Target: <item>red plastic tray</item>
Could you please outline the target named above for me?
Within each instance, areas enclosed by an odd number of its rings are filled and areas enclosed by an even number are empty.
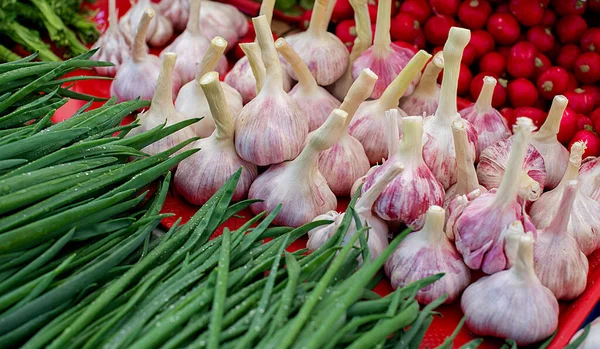
[[[585,320],[600,298],[600,274],[600,251],[597,251],[589,257],[590,269],[587,288],[583,295],[571,302],[560,302],[560,315],[558,333],[549,348],[554,349],[563,348]],[[463,315],[458,304],[442,306],[439,310],[442,316],[435,318],[422,343],[421,348],[432,348],[440,344],[453,332]],[[163,212],[175,213],[175,216],[164,220],[162,225],[169,227],[180,216],[185,223],[199,208],[188,203],[173,190],[168,197],[163,208]],[[103,97],[109,97],[110,81],[85,81],[77,83],[73,88],[75,91]],[[71,101],[57,111],[53,118],[53,122],[58,122],[70,116],[85,103],[80,101]],[[464,327],[455,341],[455,349],[473,339],[477,338]],[[101,25],[106,17],[107,0],[97,0],[93,7],[99,9],[96,19]],[[232,218],[225,225],[233,229],[239,228],[252,214],[246,209],[242,214],[245,218]],[[503,341],[487,337],[480,347],[485,349],[498,348],[502,345]],[[388,281],[384,280],[377,286],[376,291],[382,295],[389,294],[392,290]],[[130,5],[128,0],[117,0],[117,5],[120,9],[122,15]],[[300,239],[291,246],[291,251],[305,247],[306,239]],[[340,198],[338,208],[340,210],[344,210],[348,202],[347,198]],[[249,0],[227,0],[233,2],[241,1],[256,4],[256,11],[248,14],[256,13],[259,5]],[[459,98],[459,109],[465,106],[470,102]],[[95,73],[88,71],[78,72],[74,75],[92,75]],[[101,103],[93,103],[92,108],[97,107]],[[220,234],[220,228],[216,234]]]

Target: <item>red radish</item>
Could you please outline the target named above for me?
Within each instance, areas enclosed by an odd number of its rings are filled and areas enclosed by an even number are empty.
[[[544,11],[544,7],[542,3],[538,0],[510,0],[509,7],[510,11],[517,20],[520,23],[525,26],[534,26],[540,23],[543,17]]]
[[[600,12],[600,0],[589,0],[588,3],[588,9],[593,12]]]
[[[434,12],[441,15],[451,16],[455,16],[457,14],[460,3],[460,0],[431,0],[429,1]]]
[[[400,7],[400,12],[412,15],[422,26],[425,22],[431,16],[432,12],[427,0],[408,0],[404,1]]]
[[[409,42],[413,42],[415,36],[420,30],[420,25],[418,21],[413,17],[409,14],[403,13],[398,13],[391,21],[390,34],[393,40],[397,40]]]
[[[548,9],[545,9],[544,12],[540,25],[545,26],[543,27],[548,27],[552,28],[556,24],[557,18],[556,14],[552,11]]]
[[[504,74],[506,67],[506,61],[505,57],[501,54],[497,52],[489,52],[484,55],[481,59],[479,63],[479,68],[481,72],[488,72],[493,74],[497,76],[501,76]]]
[[[578,130],[578,121],[579,119],[576,112],[571,109],[567,107],[563,113],[562,117],[560,121],[559,131],[557,135],[557,139],[560,143],[564,144],[568,144]]]
[[[403,48],[406,48],[414,52],[415,53],[417,53],[419,49],[415,46],[417,45],[412,44],[402,41],[394,41],[393,43]]]
[[[424,49],[427,44],[426,37],[425,39],[424,31],[421,29],[415,33],[415,37],[413,38],[412,42],[416,47],[420,49]]]
[[[303,30],[307,30],[310,23],[310,20],[312,16],[312,10],[308,10],[302,14],[301,19],[299,23],[300,28]]]
[[[535,71],[535,60],[537,51],[534,45],[529,42],[519,42],[512,47],[507,61],[507,70],[509,74],[516,78],[522,77],[529,78],[533,76]]]
[[[542,97],[547,100],[551,100],[555,97],[553,96],[564,93],[568,87],[568,81],[569,77],[567,72],[564,68],[560,67],[552,67],[542,73],[541,73],[537,80],[536,84],[539,92]]]
[[[577,114],[577,129],[579,130],[586,129],[590,130],[594,129],[593,123],[592,120],[588,117],[582,114]]]
[[[549,58],[544,54],[539,52],[536,54],[535,63],[535,68],[534,77],[537,78],[540,74],[549,69],[552,65],[552,64]]]
[[[458,17],[465,27],[472,30],[477,29],[481,29],[485,27],[487,20],[490,15],[492,11],[492,7],[487,0],[464,0],[461,4],[458,10]]]
[[[542,98],[540,96],[532,106],[536,108],[545,110],[546,108],[546,101]]]
[[[581,38],[580,44],[583,51],[585,52],[596,51],[594,52],[600,51],[600,28],[590,28],[585,32]]]
[[[377,13],[377,11],[379,0],[369,0],[368,2],[367,0],[369,15],[372,23],[376,23]],[[399,9],[399,3],[395,1],[392,1],[391,6],[391,13],[392,19],[398,11]]]
[[[575,62],[574,67],[574,74],[578,81],[585,84],[594,84],[600,80],[600,54],[595,52],[586,52],[578,57]]]
[[[592,95],[592,99],[594,102],[594,109],[600,106],[600,86],[594,85],[584,85],[580,87],[587,91]]]
[[[472,74],[469,68],[466,64],[462,63],[461,62],[458,81],[457,94],[459,95],[463,95],[470,91],[469,90],[472,80]]]
[[[538,92],[535,85],[529,80],[524,78],[519,78],[509,82],[507,87],[507,91],[508,99],[510,103],[513,107],[530,106],[534,104],[538,98]]]
[[[576,89],[565,92],[564,95],[569,101],[569,107],[578,113],[587,115],[593,110],[596,102],[593,98],[593,92],[586,90],[582,88],[576,88]]]
[[[509,7],[507,3],[501,3],[496,7],[495,12],[496,13],[508,13],[510,12]],[[498,1],[498,2],[502,2],[506,0],[500,0],[502,1]]]
[[[443,45],[447,40],[450,28],[456,24],[453,18],[448,16],[440,15],[434,15],[428,19],[426,23],[424,28],[425,36],[428,42],[434,45]]]
[[[582,52],[578,45],[570,44],[562,46],[556,58],[556,63],[560,66],[564,68],[569,71],[571,71],[575,63],[576,59],[580,56]]]
[[[491,34],[484,30],[479,29],[471,32],[471,38],[468,46],[472,46],[475,50],[475,57],[478,58],[482,57],[485,54],[494,50],[495,44],[494,39]]]
[[[466,98],[461,97],[457,97],[457,108],[459,112],[469,106],[474,102],[469,99],[469,96],[466,96]]]
[[[571,14],[577,15],[581,15],[585,12],[586,6],[586,0],[552,0],[552,6],[555,12],[561,16],[565,16]]]
[[[591,112],[589,116],[597,131],[598,130],[600,129],[600,108],[598,108]]]
[[[524,106],[514,109],[514,114],[515,120],[519,117],[526,117],[531,119],[536,127],[539,129],[546,119],[547,115],[545,111],[537,108]]]
[[[475,59],[475,55],[476,55],[475,49],[473,46],[467,45],[464,50],[461,62],[467,65],[471,65]]]
[[[540,3],[545,7],[543,8],[547,8],[550,3],[551,0],[540,0]]]
[[[337,0],[334,6],[331,17],[331,21],[337,23],[347,19],[353,19],[354,11],[349,1],[350,0]]]
[[[599,136],[595,133],[591,131],[587,130],[580,130],[576,132],[568,146],[569,150],[573,144],[579,141],[582,141],[586,143],[586,148],[584,153],[582,157],[585,158],[591,156],[600,156],[600,140]]]
[[[343,42],[345,46],[351,49],[357,36],[356,27],[355,21],[351,19],[340,21],[337,25],[335,31],[336,36]]]
[[[504,104],[506,100],[506,81],[502,79],[498,79],[497,76],[493,76],[499,80],[494,89],[492,100],[492,105],[494,108],[498,108]],[[473,78],[469,89],[472,100],[476,100],[480,93],[483,86],[483,80],[485,76],[492,76],[494,75],[487,72],[481,72]]]
[[[506,121],[508,126],[512,133],[512,129],[514,124],[516,120],[514,115],[514,108],[505,107],[499,110],[499,111]]]
[[[538,51],[542,52],[546,52],[552,49],[554,45],[555,41],[554,37],[550,29],[539,25],[537,26],[531,27],[527,33],[527,40],[535,46]]]
[[[587,22],[581,16],[573,15],[568,15],[561,18],[557,23],[556,28],[556,32],[559,39],[563,44],[570,43],[578,43],[588,28]]]
[[[567,91],[576,89],[578,87],[579,83],[575,77],[575,75],[571,73],[568,73],[569,76],[568,80],[568,84]]]
[[[496,52],[500,53],[505,59],[508,59],[512,46],[499,46],[496,48]]]
[[[494,39],[496,43],[503,45],[508,45],[513,43],[517,41],[519,37],[520,32],[520,28],[518,22],[513,16],[508,13],[495,13],[490,16],[487,25],[487,31],[491,34]]]

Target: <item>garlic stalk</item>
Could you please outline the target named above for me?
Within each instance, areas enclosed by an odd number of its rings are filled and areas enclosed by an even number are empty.
[[[175,30],[180,32],[185,30],[190,14],[190,7],[189,0],[161,0],[157,5],[159,12],[169,20],[172,24]]]
[[[537,132],[534,133],[532,138],[531,143],[540,153],[543,157],[547,174],[545,188],[552,189],[556,187],[561,180],[569,162],[569,152],[557,139],[557,135],[559,131],[561,119],[568,103],[568,99],[560,94],[554,97],[547,119]]]
[[[361,143],[355,138],[348,133],[348,126],[360,104],[369,96],[377,79],[376,75],[368,69],[365,69],[352,86],[349,91],[340,108],[348,113],[344,129],[338,141],[330,148],[320,153],[319,160],[319,169],[326,179],[329,186],[336,196],[349,196],[354,193],[351,189],[354,184],[360,177],[365,175],[370,167],[369,160]]]
[[[234,133],[233,120],[230,113],[230,109],[217,72],[208,72],[200,79],[199,83],[209,104],[211,114],[216,125],[216,129],[209,137],[201,139],[193,143],[192,147],[202,150],[185,159],[179,164],[174,180],[176,191],[194,205],[202,205],[215,193],[220,189],[227,180],[241,167],[243,168],[240,179],[234,192],[232,200],[239,201],[246,197],[248,191],[258,172],[256,165],[245,161],[237,155],[234,145]]]
[[[120,67],[111,86],[110,92],[111,96],[116,96],[119,102],[130,100],[140,97],[142,99],[149,100],[153,98],[155,91],[157,80],[161,66],[161,61],[157,56],[149,54],[147,45],[145,39],[147,31],[156,12],[149,8],[143,14],[139,22],[132,47],[131,58],[124,61]],[[173,72],[172,94],[176,95],[181,86],[181,81],[177,72]]]
[[[415,76],[417,76],[428,60],[432,56],[422,50],[415,55],[393,81],[389,85],[379,99],[368,101],[361,103],[356,113],[349,126],[349,133],[361,142],[368,157],[371,164],[375,164],[387,157],[386,130],[388,124],[385,118],[385,112],[391,109],[399,110],[397,114],[399,118],[407,115],[401,109],[397,108],[399,98],[403,95],[410,85]],[[400,137],[401,129],[398,129],[398,137]]]
[[[313,131],[322,125],[333,109],[340,107],[340,101],[335,98],[324,88],[319,86],[308,68],[299,55],[283,38],[279,38],[275,43],[276,49],[284,58],[292,68],[299,82],[292,88],[289,94],[296,103],[301,112],[308,118],[309,131]]]
[[[128,33],[123,32],[118,25],[118,15],[116,7],[116,0],[109,0],[108,15],[108,26],[106,30],[94,44],[93,47],[98,49],[90,59],[110,62],[115,65],[111,67],[94,67],[94,70],[99,74],[107,76],[114,77],[122,63],[130,59],[131,51],[130,47],[132,40]]]
[[[179,92],[175,104],[175,109],[188,118],[203,118],[199,121],[191,126],[197,136],[204,138],[210,136],[215,129],[215,122],[213,118],[209,104],[203,90],[200,85],[201,78],[207,73],[213,70],[225,50],[227,43],[222,37],[216,37],[211,40],[210,45],[207,50],[198,67],[195,79],[184,85]],[[231,116],[237,116],[242,108],[242,99],[238,92],[223,81],[221,84],[229,110]]]
[[[154,17],[145,34],[145,41],[149,43],[151,46],[160,47],[167,43],[173,35],[173,27],[170,21],[160,13],[157,13]],[[120,19],[119,24],[122,30],[131,36],[135,36],[138,24],[146,11],[149,9],[155,10],[156,6],[149,0],[138,0]]]
[[[587,336],[583,341],[576,349],[595,349],[600,347],[600,318],[596,318],[596,319],[592,321],[589,332]],[[577,340],[583,333],[585,329],[583,328],[577,331],[569,343],[570,345]]]
[[[274,45],[273,38],[265,15],[253,18],[254,25],[266,72],[266,77],[264,85],[257,97],[243,107],[235,122],[235,141],[236,149],[241,158],[260,166],[275,164],[295,158],[300,152],[308,132],[308,119],[301,113],[293,99],[283,90],[282,72],[278,55]]]
[[[400,108],[405,111],[408,115],[424,115],[429,116],[434,114],[438,107],[441,86],[437,83],[438,76],[444,67],[443,51],[439,51],[432,59],[426,67],[413,93],[400,99]]]
[[[315,0],[309,27],[306,31],[287,36],[286,40],[299,54],[301,58],[309,68],[312,74],[319,85],[324,86],[332,84],[342,76],[347,68],[349,56],[348,50],[339,38],[333,34],[327,31],[329,20],[327,10],[329,2],[335,0]],[[298,77],[292,68],[290,64],[284,64],[284,67],[287,72],[294,80],[298,80]]]
[[[600,196],[594,196],[595,193],[599,193],[598,191],[600,188],[600,157],[588,157],[583,161],[581,166],[579,170],[579,175],[580,189],[586,196],[592,197],[596,200],[600,200]]]
[[[293,160],[274,165],[258,177],[251,186],[248,195],[249,199],[257,199],[262,200],[251,205],[252,212],[256,214],[263,211],[270,212],[282,203],[282,209],[274,220],[274,224],[297,227],[312,221],[314,217],[335,209],[337,205],[336,197],[328,186],[325,179],[318,169],[318,157],[320,152],[332,146],[340,136],[344,126],[347,113],[339,109],[335,109],[323,125],[311,134],[302,152]]]
[[[470,283],[470,271],[463,262],[461,257],[452,244],[447,238],[444,230],[445,212],[443,208],[434,205],[429,208],[426,214],[425,223],[422,229],[407,236],[385,263],[385,271],[389,278],[393,289],[401,288],[409,284],[430,276],[440,273],[445,273],[443,277],[426,288],[417,291],[415,298],[419,303],[428,304],[445,294],[449,295],[444,303],[451,303],[458,299],[459,295]]]
[[[402,118],[403,138],[399,141],[396,134],[399,113],[395,108],[387,112],[387,135],[389,158],[376,170],[367,179],[363,187],[363,192],[369,189],[388,167],[396,163],[401,163],[404,167],[404,171],[387,186],[376,201],[374,208],[375,213],[384,220],[403,223],[417,230],[423,226],[425,213],[431,205],[442,205],[444,200],[444,190],[423,161],[422,152],[423,147],[422,142],[422,116],[413,116]]]
[[[551,291],[542,284],[535,274],[533,258],[534,240],[529,236],[523,236],[520,241],[517,258],[514,265],[508,270],[502,271],[490,276],[481,278],[466,289],[461,300],[461,308],[466,317],[466,326],[475,334],[481,336],[491,336],[508,339],[512,339],[519,345],[528,345],[539,341],[551,335],[558,326],[558,303]]]
[[[571,212],[567,230],[576,240],[581,250],[585,255],[589,255],[600,247],[600,216],[597,215],[600,210],[600,202],[594,200],[586,195],[578,188],[576,194]],[[540,197],[531,207],[530,213],[534,224],[540,229],[548,228],[553,224],[552,219],[560,212],[566,209],[561,204],[561,200],[570,181],[578,179],[578,172],[581,165],[581,159],[582,155],[585,150],[585,144],[582,142],[575,142],[572,147],[567,168],[562,179],[554,189],[544,193]]]
[[[522,221],[515,221],[507,227],[504,233],[505,239],[504,245],[504,249],[507,261],[507,267],[509,268],[513,266],[517,260],[518,256],[518,248],[521,238],[526,235]],[[534,247],[534,253],[535,251],[535,245]]]
[[[470,39],[470,31],[462,28],[452,27],[443,50],[444,62],[443,79],[440,94],[439,105],[434,115],[425,119],[423,136],[424,150],[423,155],[426,163],[439,181],[440,181],[446,190],[457,181],[457,174],[456,155],[452,135],[452,122],[460,119],[460,115],[457,110],[457,91],[460,63],[463,51]],[[477,131],[469,122],[465,121],[466,128],[469,141],[469,151],[472,155],[472,159],[476,158]]]

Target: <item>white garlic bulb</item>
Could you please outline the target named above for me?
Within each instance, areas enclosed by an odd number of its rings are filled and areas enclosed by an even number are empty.
[[[591,322],[590,328],[589,332],[587,336],[583,341],[576,349],[595,349],[600,347],[600,318],[597,318]],[[583,335],[584,329],[580,329],[573,337],[569,343],[570,344],[574,343],[579,337]]]
[[[600,197],[593,195],[596,194],[600,194],[598,191],[600,188],[600,157],[587,157],[582,163],[579,171],[579,175],[580,189],[586,196],[592,197],[596,200],[600,200]]]
[[[145,39],[151,46],[160,47],[167,43],[173,35],[173,27],[170,21],[160,13],[155,15],[146,32]],[[136,35],[136,29],[145,11],[149,9],[155,10],[156,5],[155,5],[149,0],[138,0],[120,19],[119,24],[122,30],[132,36]]]
[[[109,0],[108,19],[108,27],[106,30],[94,44],[93,47],[98,49],[90,59],[110,62],[115,65],[111,67],[94,67],[95,71],[102,75],[114,77],[122,63],[130,58],[131,52],[132,37],[128,33],[122,32],[118,24],[118,15],[116,7],[116,0]]]
[[[441,87],[437,82],[438,76],[444,67],[443,51],[439,51],[427,65],[413,93],[409,95],[402,97],[399,104],[400,108],[410,115],[424,115],[429,116],[434,114],[438,107]]]
[[[358,178],[353,184],[350,193],[351,196],[354,196],[358,191],[361,186],[366,182],[367,178],[373,174],[374,171],[378,169],[380,165],[373,165],[366,173],[366,174]],[[383,160],[382,163],[384,162]]]
[[[230,4],[223,3],[218,1],[202,0],[202,6],[203,10],[200,15],[200,27],[202,31],[208,38],[212,38],[216,36],[220,36],[226,39],[229,44],[229,48],[234,48],[239,39],[247,33],[249,27],[247,18],[238,8]]]
[[[190,7],[189,0],[161,0],[157,6],[160,13],[168,19],[169,19],[173,26],[176,31],[181,31],[185,30],[190,14]]]

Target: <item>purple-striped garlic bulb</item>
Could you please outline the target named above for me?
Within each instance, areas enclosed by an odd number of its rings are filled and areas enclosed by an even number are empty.
[[[192,147],[202,150],[185,159],[179,164],[174,178],[175,188],[186,200],[195,205],[203,205],[215,193],[220,189],[227,180],[242,166],[242,171],[240,179],[234,192],[232,200],[236,202],[245,198],[252,183],[257,176],[257,166],[241,159],[235,151],[234,142],[234,128],[229,106],[217,72],[208,72],[198,81],[201,87],[210,108],[210,112],[217,128],[209,137],[200,139],[193,143]]]
[[[597,212],[600,212],[600,202],[597,201],[586,195],[579,189],[577,189],[567,229],[577,242],[581,250],[585,255],[589,255],[600,247],[600,217]],[[566,208],[561,204],[561,200],[570,181],[578,179],[578,173],[581,162],[582,155],[585,150],[585,144],[582,142],[577,142],[572,145],[567,168],[559,185],[555,188],[541,195],[539,199],[532,204],[530,212],[532,220],[538,229],[543,229],[549,227],[553,224],[553,219],[559,212],[563,212]]]
[[[437,81],[438,76],[444,67],[443,51],[439,51],[427,65],[413,93],[401,98],[399,106],[403,110],[409,115],[422,115],[429,116],[434,114],[438,107],[441,86]]]
[[[595,199],[596,200],[600,200],[600,196],[597,194],[600,194],[600,157],[588,157],[583,160],[582,164],[579,170],[580,191],[586,195]]]
[[[446,233],[449,240],[453,241],[455,240],[454,233],[452,229],[455,224],[457,219],[459,219],[462,214],[464,210],[475,198],[479,197],[482,193],[481,189],[476,189],[469,193],[457,196],[453,199],[448,202],[446,210],[447,211],[446,220]],[[444,204],[446,205],[446,201]]]
[[[491,336],[508,339],[512,339],[519,345],[528,345],[539,341],[551,335],[557,329],[559,308],[558,303],[552,292],[541,283],[534,271],[534,239],[530,236],[523,236],[520,241],[516,261],[511,268],[480,279],[468,287],[464,292],[461,299],[461,308],[466,317],[466,324],[470,331],[480,336]]]
[[[579,345],[576,349],[595,349],[600,347],[600,318],[596,318],[596,319],[592,321],[589,332],[586,338]],[[569,343],[572,344],[580,338],[586,330],[582,328],[578,331],[575,334]]]
[[[361,186],[365,183],[367,179],[380,165],[373,165],[366,173],[366,174],[358,178],[353,184],[350,192],[351,197],[352,197],[357,193],[358,193]]]
[[[242,159],[253,163],[259,166],[263,166],[280,163],[284,161],[293,159],[300,153],[308,132],[308,120],[305,115],[301,113],[293,99],[283,90],[282,73],[278,54],[275,48],[273,38],[265,15],[253,18],[254,25],[261,51],[266,73],[264,85],[254,100],[244,106],[235,121],[235,142],[236,150]]]
[[[263,211],[271,212],[281,203],[283,204],[281,210],[274,220],[274,224],[297,227],[310,222],[317,216],[336,209],[337,205],[336,197],[327,184],[325,179],[318,169],[318,158],[320,152],[329,148],[337,141],[343,129],[347,113],[339,109],[335,109],[325,123],[315,131],[311,133],[303,150],[294,160],[273,165],[256,179],[250,188],[248,198],[263,200],[250,205],[252,212],[256,214]]]
[[[336,196],[349,196],[354,193],[351,189],[356,181],[363,176],[369,171],[370,165],[368,158],[361,143],[355,138],[348,133],[348,126],[353,116],[361,103],[369,96],[377,78],[375,74],[366,68],[350,89],[340,108],[348,113],[344,129],[338,141],[330,148],[320,153],[319,158],[319,168],[323,175],[326,179],[329,186]]]
[[[94,67],[94,70],[99,74],[106,76],[114,77],[122,63],[130,58],[131,54],[131,48],[132,38],[129,34],[122,31],[118,24],[118,15],[116,7],[116,0],[109,0],[108,17],[108,27],[92,47],[98,49],[91,58],[92,60],[111,62],[115,66],[107,67]]]
[[[423,226],[425,214],[430,206],[435,205],[441,206],[444,201],[444,190],[441,184],[435,178],[423,160],[422,151],[423,147],[422,143],[423,121],[421,116],[411,116],[402,118],[403,137],[400,142],[396,135],[398,112],[395,108],[387,112],[388,127],[386,127],[389,152],[389,158],[376,170],[367,179],[363,187],[363,192],[369,189],[380,177],[386,168],[396,163],[401,163],[404,167],[404,171],[387,186],[376,201],[374,208],[375,213],[384,220],[403,223],[417,230]]]
[[[567,98],[561,95],[558,95],[554,97],[547,119],[537,132],[534,133],[530,142],[539,152],[543,158],[547,174],[544,186],[547,189],[553,189],[558,185],[566,170],[569,159],[569,151],[557,139],[557,135],[559,131],[562,116],[567,106],[568,102]]]
[[[175,109],[188,118],[203,118],[199,121],[191,126],[197,136],[204,138],[210,136],[215,129],[215,122],[212,116],[210,105],[200,85],[201,78],[207,73],[213,70],[225,50],[227,43],[222,37],[216,37],[211,40],[210,45],[198,67],[196,74],[195,79],[187,83],[181,88],[175,101]],[[230,116],[234,118],[238,115],[242,108],[242,99],[239,93],[225,82],[221,82],[221,85],[229,111]]]
[[[497,82],[496,79],[490,76],[485,76],[483,86],[479,95],[475,103],[460,111],[461,117],[470,122],[477,131],[477,138],[476,161],[478,160],[480,155],[485,149],[501,140],[510,137],[511,133],[504,118],[491,104],[494,90]]]
[[[381,97],[387,87],[405,67],[414,55],[412,51],[392,43],[390,36],[390,29],[392,0],[380,0],[378,3],[375,35],[372,46],[361,54],[352,64],[352,74],[356,79],[363,69],[369,68],[375,72],[379,78],[371,95],[371,98],[376,99]],[[402,95],[409,95],[413,92],[420,75],[420,69],[419,72],[414,76],[406,90]]]
[[[370,227],[368,231],[367,240],[371,258],[373,259],[378,257],[388,245],[388,241],[389,229],[386,222],[373,214],[372,210],[374,202],[386,186],[396,177],[402,172],[403,168],[401,164],[397,163],[387,168],[383,174],[374,185],[361,196],[357,201],[354,209],[360,220],[362,227]],[[308,232],[308,237],[307,247],[310,251],[314,251],[320,247],[329,239],[334,236],[346,213],[339,213],[336,211],[331,211],[325,214],[317,216],[313,221],[328,219],[334,220],[331,224],[318,227]],[[353,218],[343,241],[344,244],[348,242],[353,235],[357,232],[356,223]],[[356,246],[361,246],[357,240]]]
[[[291,90],[289,94],[296,103],[301,112],[308,118],[309,127],[309,131],[313,131],[323,124],[333,109],[338,108],[341,102],[334,97],[324,88],[319,86],[307,66],[302,60],[299,54],[288,44],[284,38],[279,38],[275,43],[275,47],[291,67],[297,78],[298,82]]]
[[[329,2],[334,0],[315,0],[310,23],[308,29],[305,31],[287,36],[286,40],[295,50],[308,67],[317,82],[321,86],[326,86],[332,84],[343,75],[348,65],[349,53],[346,47],[338,37],[326,30],[329,22],[329,17],[327,9]],[[284,68],[287,72],[294,80],[298,80],[298,77],[290,64],[284,64]]]
[[[462,119],[457,110],[457,91],[460,63],[463,51],[470,39],[470,31],[462,28],[452,27],[443,50],[444,62],[444,68],[438,108],[432,116],[426,118],[424,122],[423,143],[423,156],[426,164],[446,190],[457,181],[458,170],[452,132],[452,122]],[[472,160],[476,158],[477,131],[468,121],[464,121],[469,143],[469,150]]]
[[[432,56],[422,50],[416,54],[386,89],[379,99],[366,101],[361,103],[352,120],[349,126],[349,133],[361,142],[367,155],[371,164],[375,164],[388,157],[386,139],[386,129],[389,125],[385,117],[387,111],[393,109],[399,110],[395,115],[399,118],[407,116],[402,110],[397,107],[399,99],[407,89],[415,76],[417,76],[428,60]],[[398,132],[398,139],[402,133],[399,127]]]
[[[385,271],[390,279],[391,285],[394,289],[403,287],[424,278],[440,273],[444,273],[443,277],[427,287],[418,291],[415,298],[419,303],[428,304],[445,294],[449,295],[444,303],[451,303],[458,299],[459,295],[470,283],[470,270],[464,263],[461,256],[448,239],[444,231],[445,213],[444,209],[434,205],[427,210],[425,223],[422,229],[408,235],[388,259],[385,265]]]
[[[542,284],[550,289],[557,299],[571,300],[582,294],[586,287],[589,266],[587,258],[581,251],[575,238],[569,233],[568,226],[578,189],[578,182],[574,180],[568,182],[564,188],[562,197],[559,203],[561,210],[555,213],[549,226],[539,230],[534,248],[534,255],[535,271]]]
[[[144,38],[146,42],[152,46],[159,47],[165,45],[170,40],[173,35],[173,27],[170,21],[160,13],[159,13],[152,17],[154,17],[146,30]],[[139,0],[119,19],[119,24],[122,30],[131,36],[135,36],[137,31],[138,25],[145,12],[149,9],[155,10],[156,6],[149,0]]]
[[[239,39],[248,33],[248,21],[245,15],[236,7],[230,4],[224,3],[218,1],[202,0],[202,6],[203,10],[200,16],[200,28],[207,37],[211,38],[216,36],[220,36],[226,39],[230,45],[229,49],[233,48],[238,43]]]
[[[156,56],[148,53],[148,48],[145,39],[148,28],[155,14],[154,10],[149,8],[143,14],[139,22],[132,47],[131,57],[123,62],[116,74],[115,79],[111,85],[110,94],[117,97],[118,102],[132,100],[139,97],[146,100],[152,99],[155,92],[157,81],[161,67],[161,60]],[[172,95],[176,95],[181,86],[181,81],[177,72],[173,72],[172,77]]]
[[[521,171],[531,133],[534,127],[532,121],[527,118],[518,118],[514,139],[505,173],[498,189],[494,189],[470,201],[456,220],[448,227],[454,235],[457,249],[463,256],[466,265],[473,269],[479,269],[488,274],[495,273],[508,267],[504,249],[504,234],[508,226],[517,220],[521,221],[526,225],[524,212],[518,196]]]

